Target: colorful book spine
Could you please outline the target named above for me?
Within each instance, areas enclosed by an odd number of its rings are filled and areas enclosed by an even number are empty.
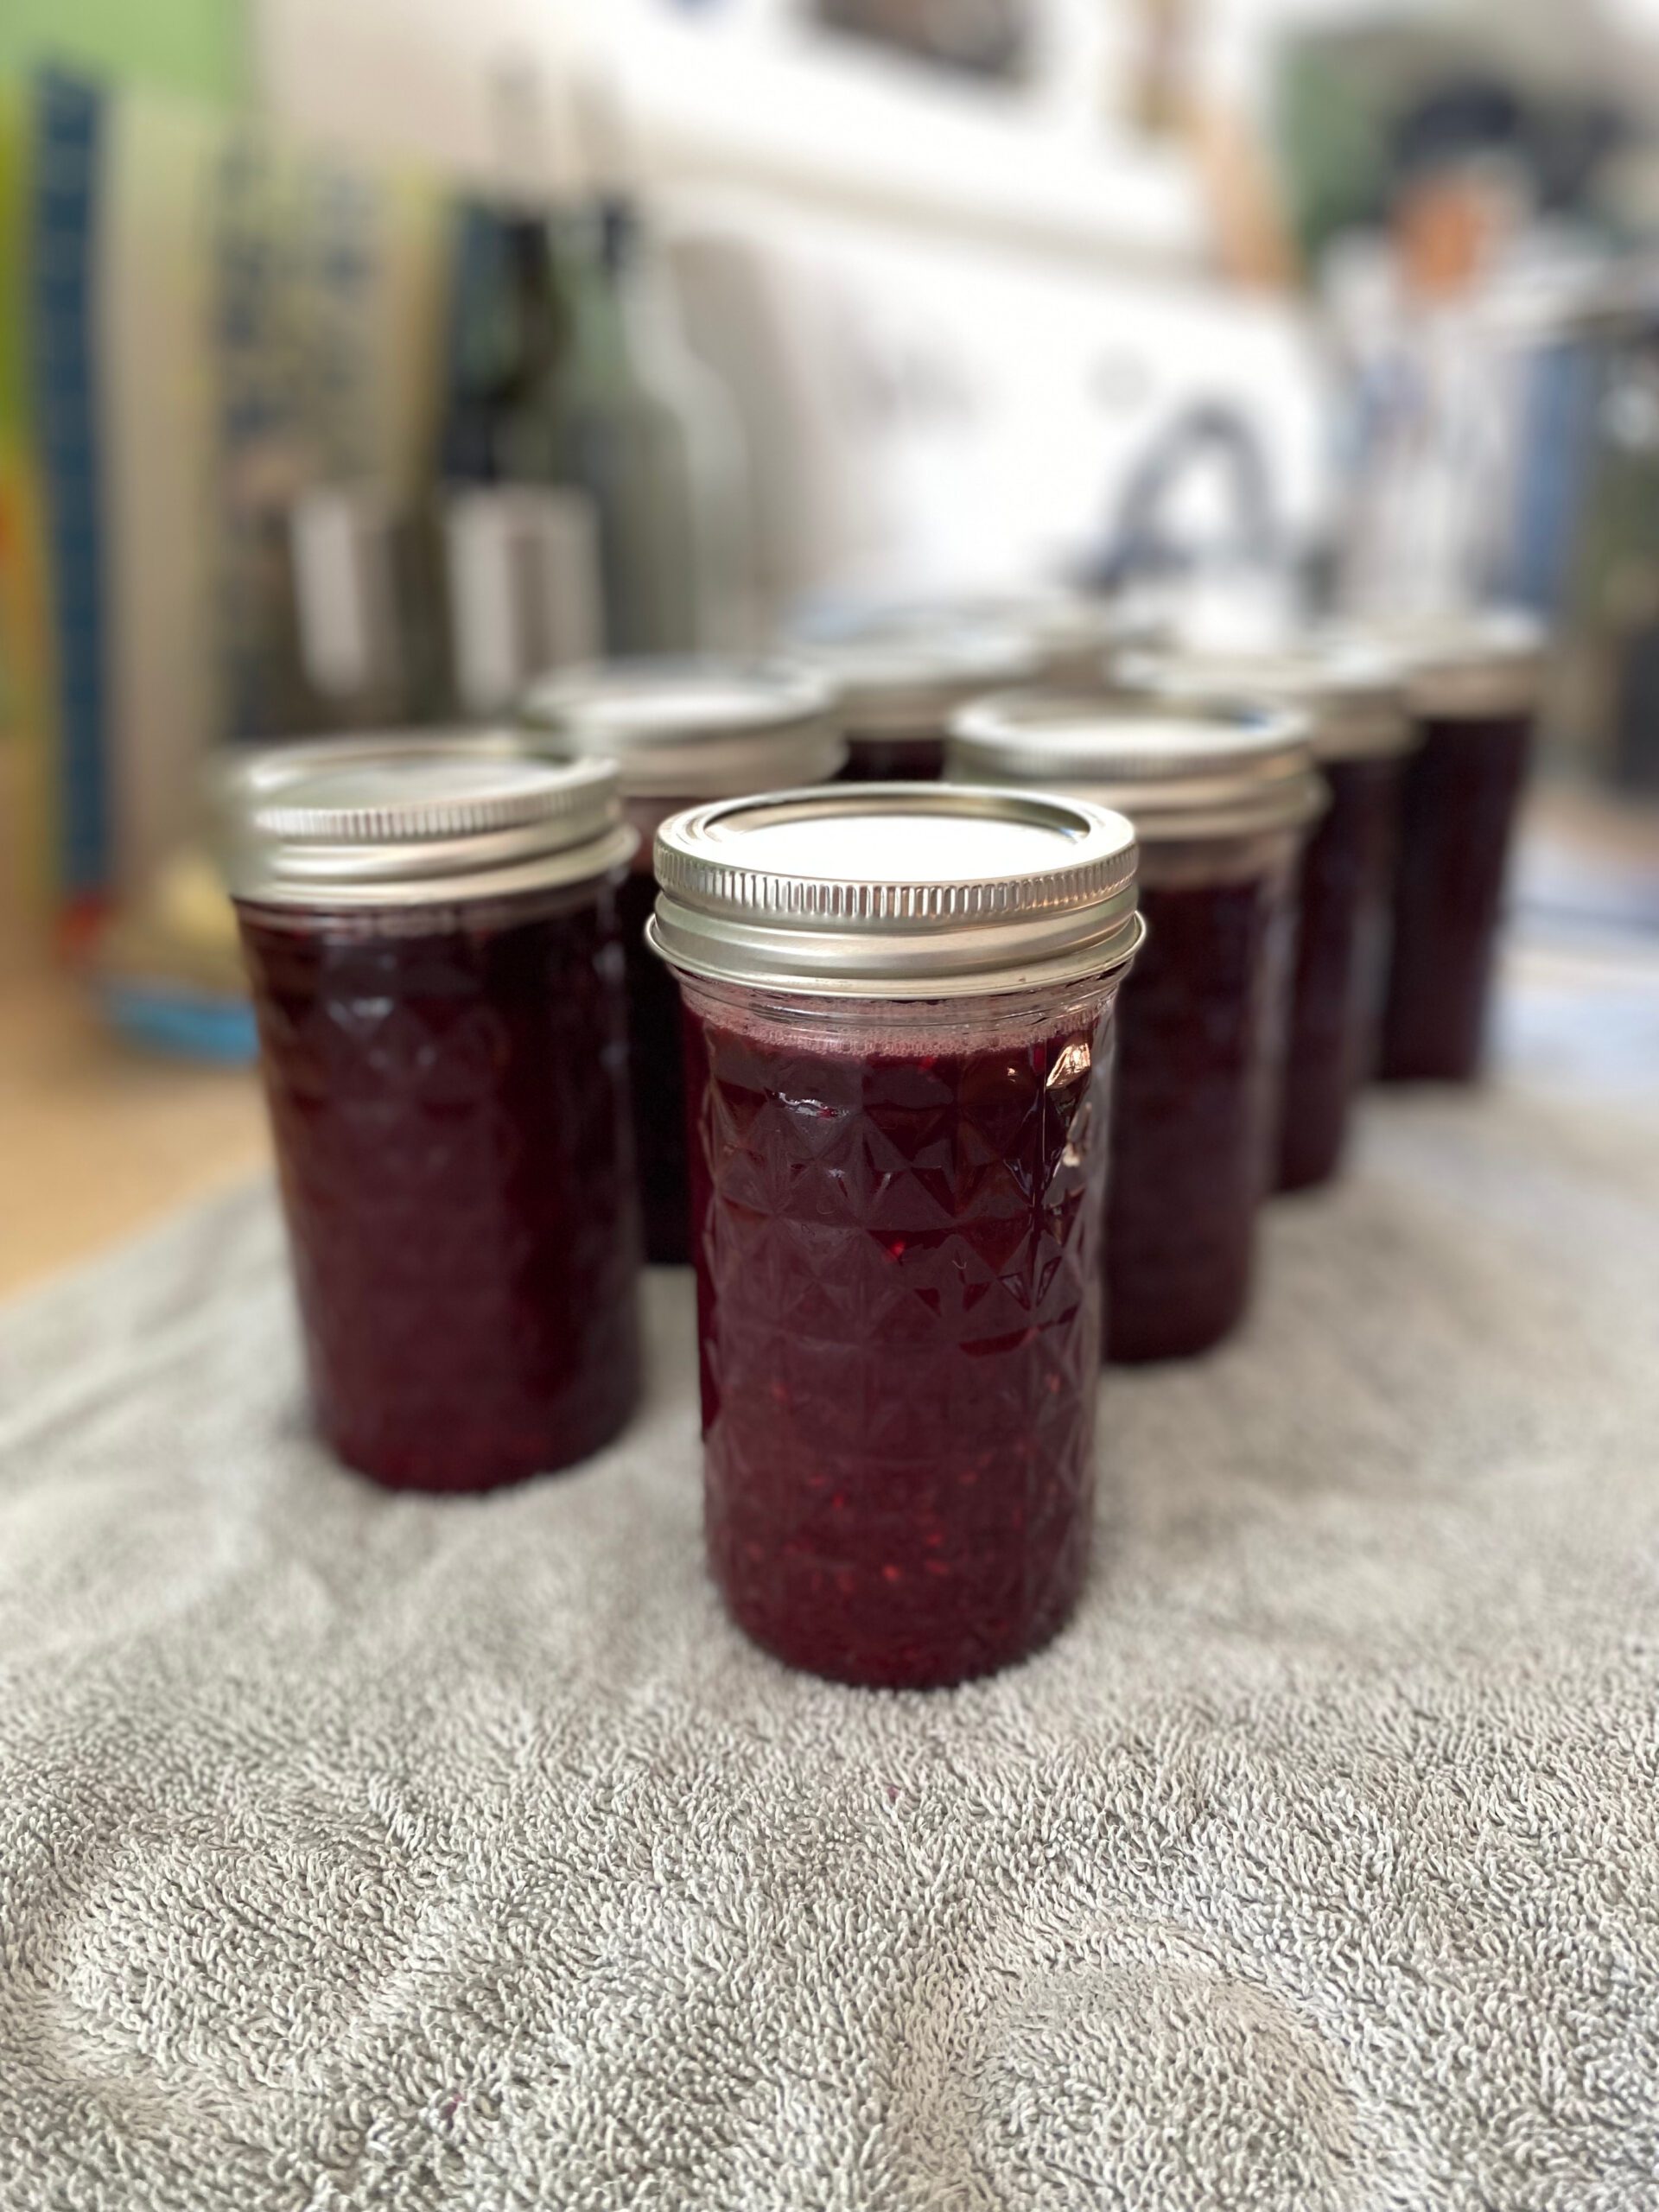
[[[56,874],[66,920],[72,931],[98,918],[107,895],[111,873],[107,740],[106,621],[96,318],[97,246],[105,113],[103,94],[86,81],[51,70],[37,79],[28,303],[35,424],[45,481],[48,566],[56,616],[57,770]]]
[[[57,842],[54,778],[56,720],[53,610],[47,561],[44,487],[35,428],[29,305],[29,275],[35,145],[33,94],[27,79],[0,78],[0,918],[48,913],[56,892],[50,857]]]

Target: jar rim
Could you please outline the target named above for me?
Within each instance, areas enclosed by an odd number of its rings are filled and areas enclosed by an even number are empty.
[[[1289,709],[1305,716],[1313,755],[1318,761],[1388,757],[1405,753],[1421,741],[1407,705],[1405,671],[1398,660],[1378,646],[1326,631],[1313,631],[1286,642],[1241,648],[1192,646],[1140,652],[1122,659],[1116,672],[1122,688],[1201,708],[1264,712]]]
[[[524,693],[518,721],[554,758],[607,760],[614,765],[628,797],[715,797],[830,779],[844,762],[846,747],[835,720],[835,690],[824,676],[790,656],[747,657],[709,654],[642,656],[580,664],[543,677]]]
[[[232,896],[247,903],[339,908],[450,903],[566,884],[599,876],[626,862],[638,842],[637,832],[623,822],[614,770],[603,762],[558,764],[518,740],[476,747],[454,732],[433,734],[378,733],[360,746],[349,738],[264,750],[239,771],[219,764],[212,793],[220,862]]]
[[[791,632],[805,652],[820,644],[832,653],[890,639],[986,636],[1018,641],[1015,657],[997,647],[1001,670],[988,669],[979,688],[1038,679],[1057,659],[1073,664],[1090,656],[1103,675],[1109,657],[1128,645],[1147,643],[1156,632],[1143,611],[1124,599],[1056,584],[988,585],[944,595],[831,601],[817,608]]]
[[[1306,713],[1257,702],[1200,704],[1145,691],[1097,695],[1058,690],[997,694],[965,708],[952,721],[946,773],[983,783],[1067,791],[1131,818],[1141,840],[1233,835],[1304,824],[1322,810],[1328,796],[1315,764]]]
[[[905,734],[925,734],[940,728],[964,702],[988,690],[1034,679],[1040,669],[1042,654],[1034,639],[1004,620],[894,619],[838,636],[802,642],[796,649],[806,664],[819,671],[835,690],[843,728],[851,744]]]
[[[1408,703],[1414,714],[1433,720],[1477,720],[1530,712],[1537,702],[1546,671],[1544,624],[1529,611],[1515,606],[1490,604],[1382,619],[1355,627],[1356,632],[1395,655],[1402,668]]]
[[[710,803],[674,816],[658,833],[654,858],[659,894],[648,938],[673,968],[712,980],[838,997],[944,998],[1014,989],[1108,972],[1128,961],[1140,940],[1135,832],[1122,817],[1065,795],[944,785],[874,783],[799,790]]]

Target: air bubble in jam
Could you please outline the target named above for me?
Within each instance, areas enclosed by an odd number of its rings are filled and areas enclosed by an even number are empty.
[[[707,1538],[712,1570],[735,1619],[760,1644],[792,1664],[842,1681],[892,1686],[937,1686],[988,1671],[1035,1649],[1071,1611],[1086,1569],[1092,1505],[1109,1008],[1095,993],[1007,1042],[896,1039],[890,1031],[819,1037],[742,1021],[726,1004],[687,1005],[686,1020],[706,1458]]]
[[[242,906],[238,910],[317,1416],[324,1434],[346,1462],[390,1484],[430,1490],[475,1491],[579,1460],[613,1435],[633,1406],[638,1365],[635,1281],[638,1252],[614,900],[609,886],[588,883],[567,891],[437,909],[340,914]]]

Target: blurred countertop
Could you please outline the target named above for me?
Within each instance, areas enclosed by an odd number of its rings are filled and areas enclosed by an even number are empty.
[[[139,1053],[108,1031],[81,985],[15,942],[0,956],[0,1296],[93,1254],[186,1201],[251,1173],[269,1156],[263,1105],[253,1071],[202,1067]]]
[[[263,1105],[253,1071],[202,1066],[143,1054],[108,1031],[83,984],[28,947],[23,931],[0,914],[0,1297],[90,1255],[184,1203],[256,1171],[270,1156]],[[1659,808],[1544,785],[1533,797],[1516,874],[1517,912],[1509,942],[1497,1039],[1500,1065],[1524,1080],[1599,1096],[1659,1095]]]

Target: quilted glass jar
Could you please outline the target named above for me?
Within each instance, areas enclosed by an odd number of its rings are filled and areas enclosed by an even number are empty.
[[[635,1139],[646,1256],[655,1263],[689,1261],[689,1195],[679,999],[672,977],[645,947],[645,931],[656,897],[652,843],[661,822],[697,800],[819,782],[836,774],[847,749],[831,712],[832,695],[824,679],[787,663],[641,658],[568,670],[535,687],[524,702],[523,719],[540,743],[562,757],[608,759],[617,766],[626,814],[640,839],[619,896],[626,981]]]
[[[1116,986],[1136,940],[1134,839],[1122,819],[1075,803],[929,787],[871,785],[701,808],[666,823],[658,840],[658,905],[652,938],[680,977],[687,1014],[709,1560],[731,1613],[750,1637],[789,1663],[846,1681],[901,1687],[945,1684],[1009,1663],[1054,1635],[1073,1608],[1086,1567],[1092,1514],[1107,1075]]]
[[[1141,903],[1147,935],[1120,1001],[1105,1250],[1107,1355],[1113,1361],[1138,1362],[1193,1355],[1221,1341],[1243,1319],[1252,1284],[1257,1214],[1273,1172],[1299,855],[1305,832],[1324,800],[1301,718],[1290,715],[1165,707],[1152,698],[1122,701],[1037,692],[983,702],[957,720],[950,772],[978,782],[1064,789],[1122,810],[1133,821],[1141,847]]]
[[[632,847],[608,766],[538,762],[512,745],[411,738],[267,754],[224,791],[225,852],[258,1026],[262,1063],[316,1420],[346,1463],[393,1487],[479,1491],[581,1459],[617,1432],[636,1399],[638,1228],[628,1116],[617,887]]]

